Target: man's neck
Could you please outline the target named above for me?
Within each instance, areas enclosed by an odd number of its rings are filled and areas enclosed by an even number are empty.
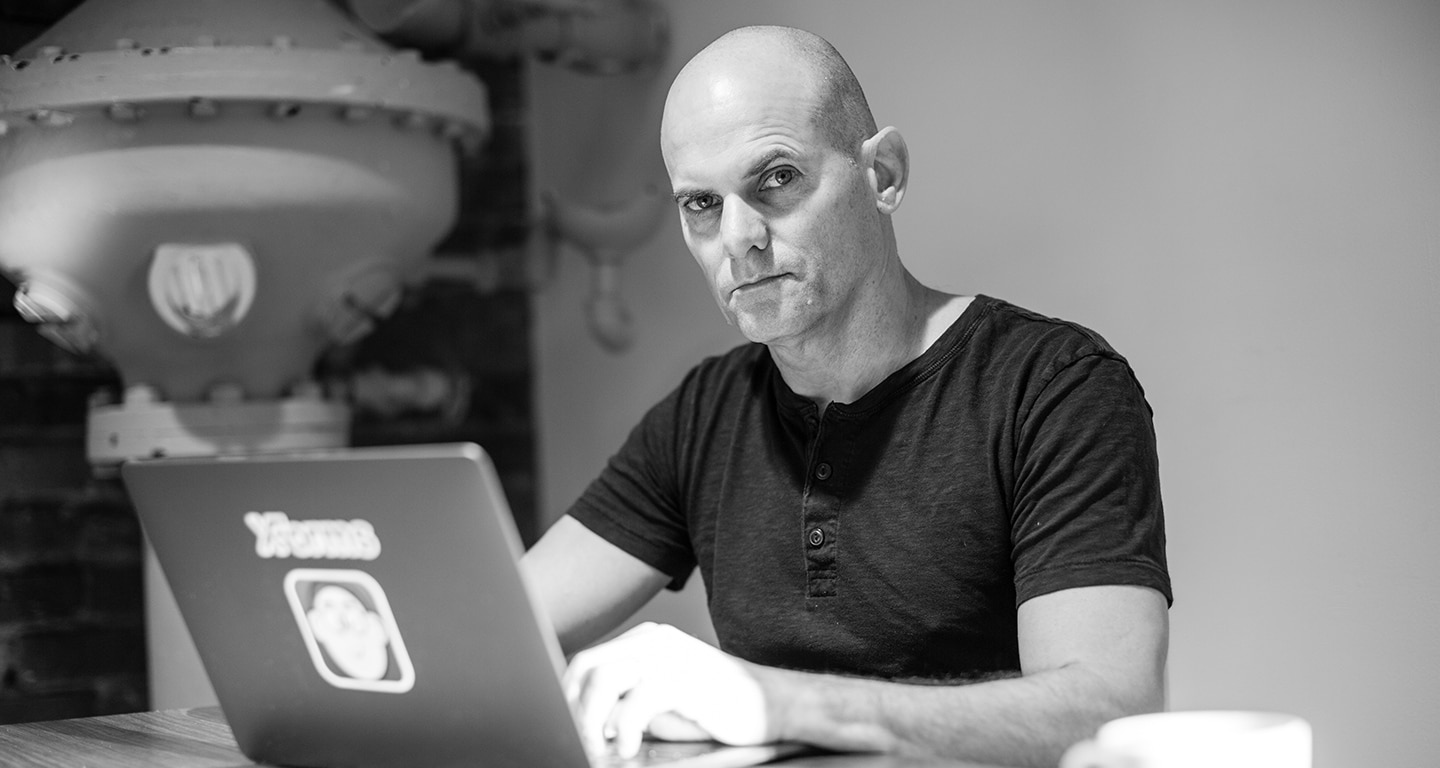
[[[905,272],[903,279],[886,299],[862,304],[852,316],[844,318],[835,327],[813,337],[787,343],[770,345],[770,353],[782,376],[791,390],[814,401],[822,411],[832,402],[854,402],[889,376],[927,351],[961,314],[972,298],[948,294],[926,287]]]

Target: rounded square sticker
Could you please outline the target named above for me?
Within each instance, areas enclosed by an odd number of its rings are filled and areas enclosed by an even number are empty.
[[[414,670],[384,592],[376,580],[364,571],[336,569],[293,569],[284,578],[284,590],[315,668],[325,681],[338,688],[403,694],[414,686]]]

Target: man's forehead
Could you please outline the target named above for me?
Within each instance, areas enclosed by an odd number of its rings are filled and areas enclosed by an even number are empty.
[[[711,165],[719,161],[730,166],[758,161],[760,156],[782,147],[795,157],[805,154],[809,144],[817,141],[814,120],[819,107],[813,93],[795,87],[793,82],[777,82],[773,88],[759,81],[727,75],[711,78],[683,91],[674,90],[667,102],[661,128],[661,150],[672,176],[700,164]]]
[[[745,180],[761,173],[779,159],[802,165],[811,158],[821,143],[815,131],[806,121],[762,120],[725,125],[703,119],[683,124],[670,133],[662,151],[672,184],[676,189],[707,188]]]

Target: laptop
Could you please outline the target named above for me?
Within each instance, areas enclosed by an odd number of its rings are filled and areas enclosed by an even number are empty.
[[[121,474],[242,753],[256,762],[328,768],[461,765],[591,768],[559,682],[565,666],[556,636],[517,568],[522,546],[491,461],[478,445],[463,443],[319,450],[226,457],[150,459],[125,463]],[[805,750],[794,743],[753,747],[647,742],[640,763],[709,768],[754,765]]]

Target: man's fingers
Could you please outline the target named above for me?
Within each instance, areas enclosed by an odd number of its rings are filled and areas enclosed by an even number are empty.
[[[639,682],[640,676],[637,669],[629,664],[615,664],[591,670],[575,681],[575,696],[571,704],[582,739],[591,750],[603,750],[606,737],[605,730],[617,705]]]
[[[610,721],[613,728],[616,753],[625,760],[638,755],[644,735],[651,722],[669,708],[669,696],[658,690],[656,686],[643,683],[631,689],[616,706]]]
[[[645,623],[633,628],[611,641],[575,654],[562,679],[563,691],[587,748],[593,751],[603,751],[607,727],[613,723],[613,715],[621,699],[642,680],[648,656],[646,637],[654,632],[655,624]]]
[[[731,744],[757,744],[768,738],[764,695],[757,681],[738,660],[669,626],[646,624],[635,627],[612,641],[575,655],[564,679],[564,689],[588,750],[603,749],[608,730],[616,740],[617,752],[628,758],[637,754],[647,728],[659,737],[680,740],[713,738]]]
[[[696,722],[673,711],[659,713],[646,727],[652,738],[667,741],[704,741],[714,739],[711,734],[699,726]]]

